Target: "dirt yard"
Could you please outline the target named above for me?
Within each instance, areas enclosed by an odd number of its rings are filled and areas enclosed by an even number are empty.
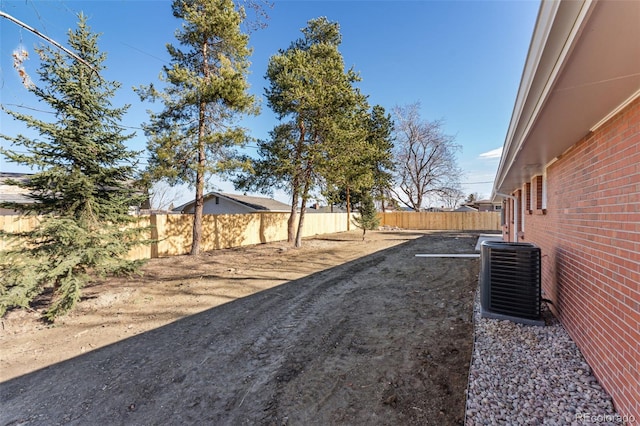
[[[198,257],[184,256],[151,260],[144,269],[144,277],[104,281],[87,288],[77,309],[51,326],[39,322],[39,312],[11,311],[0,321],[0,424],[141,424],[221,424],[307,425],[311,424],[452,425],[463,424],[466,384],[472,344],[472,308],[478,273],[479,259],[455,258],[417,258],[418,253],[473,253],[478,234],[468,233],[385,231],[368,233],[363,243],[360,231],[327,235],[305,240],[300,250],[278,243],[212,252]]]

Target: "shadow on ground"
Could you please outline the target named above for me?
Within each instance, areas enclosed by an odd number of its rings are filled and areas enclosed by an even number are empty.
[[[417,259],[414,254],[429,252],[472,252],[478,235],[470,233],[439,233],[425,236],[394,247],[209,310],[69,360],[0,384],[0,424],[148,424],[462,424],[469,361],[471,356],[473,295],[477,285],[478,259]]]

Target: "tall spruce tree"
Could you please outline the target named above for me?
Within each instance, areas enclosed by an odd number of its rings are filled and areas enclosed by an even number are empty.
[[[142,196],[135,193],[131,183],[135,175],[135,159],[138,153],[128,150],[124,143],[134,135],[124,133],[118,124],[128,107],[112,108],[111,99],[120,85],[115,82],[105,82],[99,74],[107,56],[98,49],[98,36],[92,33],[81,13],[77,29],[69,32],[69,45],[91,68],[59,51],[49,47],[36,49],[42,61],[38,73],[41,85],[34,84],[27,87],[53,114],[54,120],[47,121],[3,108],[10,115],[38,132],[40,136],[32,138],[20,134],[15,136],[0,135],[16,148],[1,150],[10,162],[31,167],[37,172],[22,180],[8,181],[29,191],[32,204],[3,203],[2,207],[16,209],[24,214],[39,215],[39,224],[34,230],[10,235],[18,240],[0,255],[0,316],[11,307],[27,307],[36,296],[52,291],[53,296],[44,315],[51,321],[70,310],[81,297],[81,288],[96,274],[111,274],[135,271],[141,262],[126,260],[125,256],[133,246],[140,243],[141,229],[132,224],[136,217],[128,215],[129,207],[141,204]]]
[[[149,180],[154,181],[165,179],[170,183],[187,183],[195,188],[195,203],[191,255],[199,255],[202,235],[204,192],[206,176],[224,171],[235,156],[234,147],[243,145],[249,139],[237,122],[240,114],[254,114],[258,111],[254,97],[249,94],[247,80],[250,50],[248,46],[249,37],[241,31],[241,24],[245,16],[243,7],[235,7],[233,0],[174,0],[172,5],[173,15],[183,21],[182,28],[175,33],[180,46],[167,45],[172,64],[163,68],[163,80],[166,84],[164,91],[160,92],[152,85],[137,89],[142,99],[161,100],[164,104],[164,111],[150,114],[150,122],[143,126],[149,138],[148,147],[150,154],[148,173]]]

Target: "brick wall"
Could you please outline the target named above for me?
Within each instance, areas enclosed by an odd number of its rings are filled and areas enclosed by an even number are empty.
[[[640,423],[640,99],[635,101],[600,128],[580,141],[547,168],[547,201],[546,210],[535,209],[538,201],[534,193],[532,211],[525,214],[525,231],[521,241],[530,241],[541,247],[543,270],[543,289],[546,298],[553,300],[557,314],[593,369],[600,382],[613,398],[619,414],[633,417]],[[535,189],[540,183],[537,176],[531,183]]]

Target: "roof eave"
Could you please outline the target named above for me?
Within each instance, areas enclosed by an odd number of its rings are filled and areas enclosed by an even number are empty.
[[[640,26],[636,24],[640,19],[640,2],[620,2],[591,0],[551,2],[543,0],[513,113],[505,141],[503,153],[494,184],[493,197],[498,193],[509,194],[536,175],[543,173],[546,166],[592,132],[640,95]]]
[[[511,192],[511,188],[505,187],[505,180],[509,172],[513,167],[516,157],[527,140],[528,135],[540,114],[564,64],[564,60],[571,49],[575,38],[579,35],[581,26],[593,4],[593,0],[570,1],[542,0],[540,7],[516,99],[512,116],[507,133],[500,162],[495,180],[491,199],[495,199],[497,194],[503,192]]]

